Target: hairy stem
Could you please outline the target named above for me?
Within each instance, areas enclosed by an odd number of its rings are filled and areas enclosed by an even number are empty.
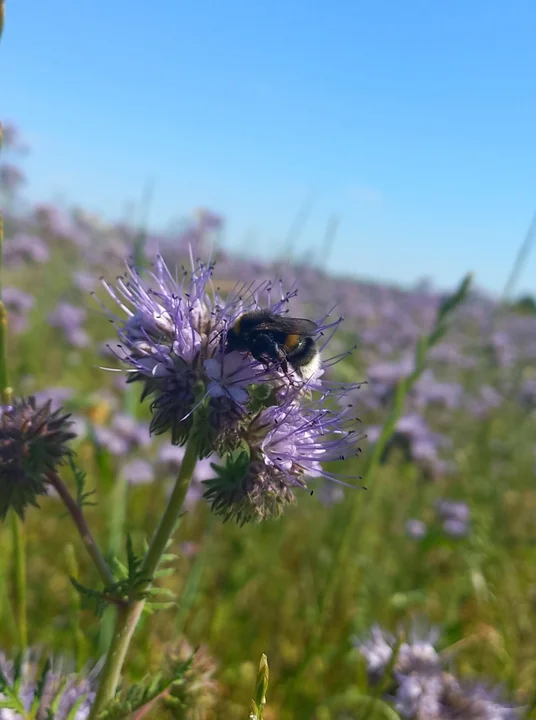
[[[25,542],[24,529],[21,520],[15,512],[11,510],[11,526],[13,543],[14,573],[15,608],[20,647],[21,651],[25,650],[27,646],[27,603],[26,580],[26,565]]]
[[[88,553],[92,560],[105,586],[114,584],[114,578],[95,541],[82,511],[57,473],[52,472],[47,475],[47,479],[57,492],[70,514],[77,528]]]
[[[118,608],[114,632],[101,677],[101,681],[89,720],[94,720],[109,702],[114,698],[121,676],[122,670],[131,640],[144,606],[144,600],[132,598],[125,607]],[[142,569],[144,576],[150,578],[140,592],[146,591],[152,585],[152,579],[176,525],[196,466],[198,454],[197,442],[193,439],[196,433],[192,433],[188,441],[183,461],[174,487],[157,529],[154,534],[143,562]]]

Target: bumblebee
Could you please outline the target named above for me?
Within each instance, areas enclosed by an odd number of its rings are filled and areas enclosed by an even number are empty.
[[[318,332],[318,325],[311,320],[278,315],[266,310],[259,310],[246,313],[239,317],[228,332],[225,352],[240,351],[249,352],[257,360],[267,365],[274,363],[279,364],[283,371],[288,374],[288,365],[292,367],[301,378],[308,379],[320,368],[320,353],[312,336]]]

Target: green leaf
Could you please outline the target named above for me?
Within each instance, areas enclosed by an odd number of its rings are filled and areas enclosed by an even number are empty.
[[[91,496],[95,494],[96,490],[95,489],[85,492],[85,483],[87,475],[81,468],[76,465],[73,455],[69,455],[69,464],[75,481],[76,489],[76,499],[77,505],[81,508],[84,506],[93,506],[98,503],[88,501]]]

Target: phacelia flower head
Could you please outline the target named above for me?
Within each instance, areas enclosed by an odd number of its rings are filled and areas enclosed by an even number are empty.
[[[23,518],[27,505],[37,506],[37,496],[47,494],[47,474],[54,472],[70,453],[68,442],[76,436],[71,430],[70,416],[63,413],[61,409],[51,412],[51,401],[38,407],[35,398],[31,397],[0,408],[0,519],[4,518],[11,507]]]
[[[273,316],[284,316],[296,291],[275,295],[270,282],[238,286],[223,299],[212,284],[213,266],[192,262],[192,272],[183,271],[181,278],[172,277],[162,258],[158,256],[154,270],[145,282],[133,267],[112,286],[102,281],[108,293],[127,317],[123,319],[105,308],[117,331],[120,343],[110,349],[128,369],[129,381],[142,383],[142,398],[151,398],[151,432],[158,434],[170,432],[172,444],[182,446],[192,434],[196,436],[199,459],[215,453],[227,461],[217,469],[213,480],[208,480],[206,496],[215,510],[226,518],[233,517],[242,522],[275,514],[293,498],[292,488],[306,486],[306,477],[331,476],[321,464],[340,459],[356,452],[358,437],[345,413],[328,410],[331,395],[342,395],[342,390],[327,390],[322,384],[323,367],[315,367],[306,376],[281,360],[261,362],[243,344],[231,345],[226,341],[231,330],[236,333],[236,321],[245,313],[262,309]],[[324,332],[332,331],[340,321],[327,324],[325,318],[317,324],[312,323],[318,344]]]
[[[346,417],[346,411],[334,411],[323,406],[324,395],[320,400],[305,402],[298,391],[287,394],[283,403],[265,408],[248,418],[247,428],[243,428],[241,448],[225,467],[218,468],[218,478],[205,481],[207,487],[205,498],[211,502],[213,510],[227,519],[234,518],[241,524],[255,519],[259,520],[280,514],[286,505],[294,502],[294,488],[307,489],[307,478],[323,477],[339,482],[337,476],[327,471],[321,463],[343,460],[360,452],[358,445],[360,438],[353,426],[354,419]]]
[[[236,360],[223,353],[227,329],[236,314],[239,299],[235,297],[226,303],[213,291],[211,280],[213,268],[199,263],[190,274],[184,271],[182,278],[174,278],[160,256],[146,284],[135,269],[129,266],[126,277],[118,279],[115,287],[103,283],[112,298],[126,314],[127,320],[111,315],[120,340],[120,346],[111,349],[121,361],[129,367],[129,382],[139,381],[143,384],[142,399],[150,396],[152,413],[151,432],[158,434],[170,431],[173,444],[183,445],[192,429],[194,409],[204,409],[209,439],[214,440],[223,428],[235,424],[243,413],[248,395],[238,390],[261,380],[265,373],[260,365],[243,356]],[[205,455],[211,450],[206,442]]]
[[[30,716],[40,720],[51,718],[55,720],[87,720],[95,697],[97,675],[99,670],[98,665],[78,674],[74,672],[74,664],[70,659],[58,657],[51,661],[40,657],[39,651],[31,648],[25,655],[14,660],[8,658],[4,653],[0,652],[0,720],[21,720]]]

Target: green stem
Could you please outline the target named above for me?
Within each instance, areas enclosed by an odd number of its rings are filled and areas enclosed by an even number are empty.
[[[25,650],[27,646],[27,608],[26,575],[25,540],[21,521],[15,512],[11,512],[11,524],[13,544],[14,564],[14,579],[17,621],[21,650]],[[11,400],[11,391],[8,385],[7,352],[7,311],[1,300],[2,295],[3,243],[4,239],[3,226],[3,217],[0,212],[0,403],[9,404]],[[3,28],[3,17],[4,7],[3,0],[0,0],[0,36]],[[0,123],[0,151],[2,147],[3,137],[2,127]]]
[[[56,472],[52,472],[47,475],[47,479],[57,492],[70,514],[77,528],[88,553],[94,564],[105,586],[114,584],[114,578],[96,543],[88,526],[84,515],[82,511],[59,476]]]
[[[24,530],[20,519],[13,510],[11,513],[11,526],[13,542],[14,566],[15,608],[19,638],[20,647],[22,652],[27,648],[27,613],[26,568],[25,543]]]
[[[114,698],[130,643],[135,629],[142,612],[145,600],[132,598],[126,606],[118,608],[114,632],[101,677],[101,681],[89,720],[95,720],[107,704]],[[183,461],[174,487],[163,515],[152,539],[142,565],[142,573],[150,579],[139,591],[144,592],[151,586],[153,577],[170,538],[175,528],[197,463],[198,451],[197,443],[192,432],[188,441]]]

